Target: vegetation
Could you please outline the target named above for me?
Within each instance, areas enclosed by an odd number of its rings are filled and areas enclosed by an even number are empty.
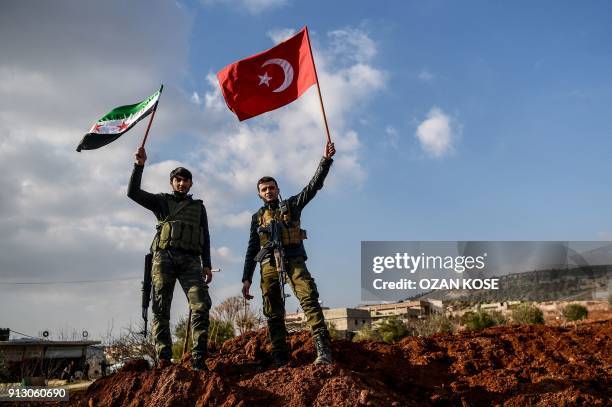
[[[263,324],[263,318],[259,317],[251,308],[249,303],[239,296],[234,296],[226,299],[217,306],[211,311],[211,317],[226,324],[230,324],[237,330],[239,335],[258,328]],[[222,341],[219,339],[213,339],[215,340]]]
[[[344,339],[344,335],[343,337],[338,331],[333,323],[329,322],[325,323],[327,324],[328,331],[332,339]]]
[[[569,321],[575,321],[579,320],[584,319],[588,316],[588,310],[583,306],[579,304],[570,304],[562,309],[562,314],[565,319]]]
[[[106,351],[112,360],[117,361],[122,361],[130,359],[139,359],[143,358],[152,361],[156,360],[155,342],[151,331],[149,330],[146,337],[143,336],[143,332],[138,325],[131,324],[127,327],[123,328],[119,336],[112,335],[112,327],[107,331],[105,343],[108,347]]]
[[[380,333],[368,326],[364,326],[358,331],[357,332],[353,339],[353,342],[358,342],[367,340],[378,341],[382,340]]]
[[[378,331],[384,341],[389,343],[398,341],[410,334],[408,328],[402,321],[395,317],[393,317],[384,319],[378,328]]]
[[[416,321],[409,326],[412,328],[413,334],[419,336],[429,336],[438,333],[451,333],[456,329],[453,323],[447,316],[443,314],[437,314],[429,317],[425,319]]]
[[[544,318],[543,313],[535,304],[522,304],[516,308],[512,312],[512,319],[515,323],[520,324],[544,324]]]
[[[209,341],[221,344],[227,340],[234,337],[234,327],[232,323],[228,321],[221,321],[214,318],[210,318],[209,335]]]
[[[466,326],[470,330],[478,330],[499,325],[502,325],[506,323],[506,320],[502,314],[498,311],[491,311],[479,310],[475,312],[467,312],[462,316],[461,323]]]
[[[222,343],[226,340],[234,337],[234,329],[231,323],[211,318],[210,320],[208,340],[212,342]],[[174,329],[174,339],[172,349],[172,355],[173,359],[180,360],[182,357],[187,325],[187,316],[182,316],[179,320]],[[188,353],[191,349],[193,343],[191,334],[190,333],[187,348]]]

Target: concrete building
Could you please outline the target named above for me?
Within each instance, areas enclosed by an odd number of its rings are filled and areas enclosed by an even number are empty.
[[[332,309],[323,309],[324,316],[327,323],[333,325],[335,329],[342,337],[351,338],[355,332],[365,327],[371,327],[371,319],[369,311],[355,308],[336,308]],[[308,327],[305,316],[303,312],[295,312],[297,313],[286,314],[285,323],[289,332],[291,332],[308,329]]]
[[[358,307],[358,309],[369,311],[373,324],[376,325],[386,318],[395,317],[405,322],[415,319],[424,318],[433,314],[440,314],[444,312],[442,301],[430,300],[426,301],[422,300],[416,300],[412,301],[403,301],[395,303],[366,305]]]
[[[76,369],[82,371],[87,359],[87,351],[90,346],[100,344],[100,341],[54,341],[38,339],[18,339],[14,340],[0,341],[0,373],[5,379],[19,381],[25,378],[56,378],[70,362],[74,361]]]
[[[335,329],[340,333],[346,335],[347,332],[355,332],[365,327],[371,327],[372,322],[370,312],[366,310],[355,308],[335,308],[335,309],[324,310],[324,315],[327,322],[334,325]]]

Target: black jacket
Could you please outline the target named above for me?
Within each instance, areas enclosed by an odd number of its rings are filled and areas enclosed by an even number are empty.
[[[153,212],[159,221],[166,219],[169,214],[168,200],[172,199],[178,202],[184,199],[192,199],[191,195],[182,196],[178,194],[165,194],[167,193],[153,194],[141,189],[141,182],[144,166],[135,164],[128,186],[127,195],[137,203]],[[202,205],[201,224],[204,234],[204,240],[202,246],[202,250],[201,259],[203,267],[207,267],[211,268],[210,249],[210,238],[207,219],[207,214],[204,205]]]
[[[290,210],[292,219],[299,220],[303,209],[323,186],[324,181],[334,160],[323,157],[320,162],[315,174],[307,186],[298,194],[286,200]],[[255,257],[260,249],[260,239],[257,230],[259,226],[258,219],[258,210],[252,217],[249,240],[245,260],[242,281],[251,281],[256,265]],[[307,258],[306,251],[302,242],[300,245],[285,247],[285,253],[286,257],[302,257]],[[270,208],[278,208],[279,201],[263,205],[262,209],[269,205]]]

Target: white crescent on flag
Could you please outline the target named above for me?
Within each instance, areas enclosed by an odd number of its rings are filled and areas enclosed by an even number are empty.
[[[285,89],[289,87],[293,80],[294,72],[292,65],[288,61],[284,59],[277,58],[273,58],[266,61],[262,66],[262,68],[268,65],[274,64],[279,66],[283,70],[284,74],[284,82],[276,89],[272,91],[276,93],[284,91]]]

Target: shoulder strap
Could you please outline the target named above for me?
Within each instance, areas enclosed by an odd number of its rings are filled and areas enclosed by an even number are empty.
[[[177,205],[172,212],[169,213],[169,214],[164,221],[165,222],[166,222],[170,220],[176,216],[179,212],[193,202],[192,200],[186,199]]]
[[[262,207],[258,210],[257,215],[257,220],[259,225],[261,226],[263,222],[262,221],[263,216],[265,209],[265,207]]]

